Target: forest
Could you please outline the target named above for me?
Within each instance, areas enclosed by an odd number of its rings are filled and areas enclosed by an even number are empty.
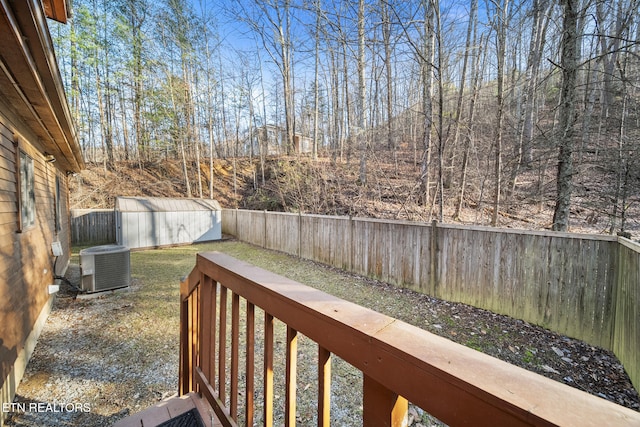
[[[423,220],[457,220],[464,208],[486,209],[489,217],[479,222],[497,226],[499,212],[526,213],[549,206],[549,229],[569,231],[571,218],[580,214],[586,222],[599,221],[600,231],[625,234],[628,229],[639,228],[640,174],[640,90],[640,0],[298,0],[72,0],[73,15],[68,25],[49,24],[76,128],[86,161],[108,170],[123,161],[142,169],[167,159],[179,162],[186,197],[214,197],[214,160],[230,161],[235,175],[236,159],[254,166],[254,191],[260,192],[274,159],[286,159],[289,166],[276,171],[281,175],[298,165],[315,165],[322,170],[352,169],[354,185],[364,190],[384,184],[397,194],[393,179],[400,178],[411,184],[402,189],[402,203],[424,211]],[[285,209],[313,211],[302,203]]]

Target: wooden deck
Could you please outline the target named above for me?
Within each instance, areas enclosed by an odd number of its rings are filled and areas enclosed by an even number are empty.
[[[114,427],[155,427],[164,422],[169,420],[194,408],[197,409],[206,427],[217,427],[221,425],[216,417],[207,401],[203,399],[196,393],[191,392],[183,396],[170,398],[161,402],[154,406],[143,411],[123,419],[114,424]]]
[[[185,395],[198,389],[225,425],[234,427],[241,416],[244,425],[253,427],[255,420],[266,427],[277,425],[296,426],[298,339],[300,333],[318,345],[317,426],[331,426],[331,362],[333,354],[362,372],[362,425],[368,427],[397,426],[406,425],[409,401],[448,425],[499,427],[566,426],[600,426],[640,427],[640,413],[523,369],[384,315],[306,286],[221,253],[212,252],[198,254],[195,268],[181,284],[181,301],[180,394]],[[285,354],[285,361],[277,366],[278,378],[274,377],[274,319],[286,325],[286,346],[276,347]],[[284,379],[284,402],[278,402],[278,411],[284,410],[284,420],[274,421],[275,380],[281,385]],[[264,328],[257,329],[256,308],[263,309]],[[262,375],[255,372],[255,364],[262,365]],[[241,307],[245,309],[246,321],[241,320]],[[264,356],[261,362],[255,363],[255,355]],[[263,349],[257,349],[256,342],[262,343]],[[261,383],[262,390],[256,390],[256,383]]]

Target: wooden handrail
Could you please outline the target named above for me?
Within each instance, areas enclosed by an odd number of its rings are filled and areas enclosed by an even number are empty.
[[[224,365],[226,341],[226,290],[231,291],[234,308],[238,297],[265,311],[264,425],[271,425],[273,410],[273,317],[287,324],[287,425],[295,425],[295,343],[298,332],[319,344],[318,425],[328,425],[330,366],[330,354],[335,354],[363,372],[363,422],[365,426],[400,425],[406,420],[407,400],[450,425],[497,426],[603,426],[640,426],[639,413],[541,376],[368,309],[327,294],[220,253],[198,254],[196,265],[188,280],[193,282],[182,285],[181,320],[181,393],[200,390],[207,398],[224,424],[231,427],[237,423],[237,405],[238,378],[230,378],[231,390],[226,390],[226,369]],[[219,361],[218,377],[211,369],[216,353],[212,346],[217,333],[219,340],[217,356]],[[221,301],[218,320],[215,313],[216,299],[215,289],[219,284]],[[233,309],[231,323],[237,326],[238,309]],[[225,408],[227,391],[231,397],[231,408]],[[247,381],[252,389],[253,373]],[[234,347],[232,351],[233,358],[239,357]],[[245,414],[252,414],[254,410],[245,408]],[[219,386],[215,392],[216,379]]]

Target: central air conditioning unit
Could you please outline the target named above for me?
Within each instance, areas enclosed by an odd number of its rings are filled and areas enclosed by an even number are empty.
[[[81,282],[81,287],[83,291],[90,293],[116,289],[130,286],[130,250],[128,247],[116,245],[103,245],[80,250]]]

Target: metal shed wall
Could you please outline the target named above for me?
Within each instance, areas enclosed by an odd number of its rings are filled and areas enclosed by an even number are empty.
[[[194,243],[221,239],[221,212],[219,204],[215,200],[189,199],[142,198],[117,197],[115,208],[117,243],[130,248],[144,248]]]

